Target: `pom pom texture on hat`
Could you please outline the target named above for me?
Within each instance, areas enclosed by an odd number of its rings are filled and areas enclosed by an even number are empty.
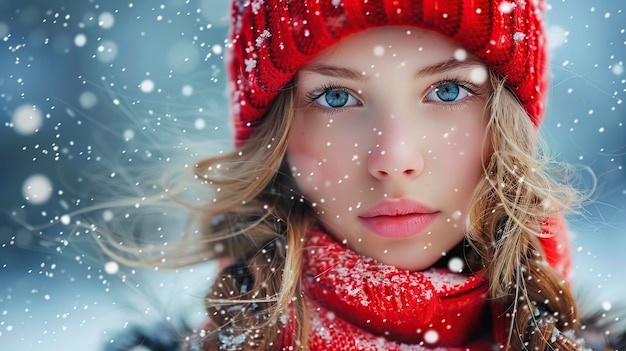
[[[276,96],[292,79],[300,67],[321,51],[349,35],[366,29],[388,25],[412,26],[435,31],[460,44],[507,80],[508,88],[517,96],[535,125],[540,125],[544,108],[543,95],[547,87],[546,64],[546,41],[543,26],[543,2],[539,0],[518,0],[514,1],[492,0],[234,0],[232,4],[231,32],[227,62],[236,145],[241,145],[248,139]]]

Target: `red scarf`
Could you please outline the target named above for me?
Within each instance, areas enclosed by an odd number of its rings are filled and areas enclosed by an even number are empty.
[[[304,261],[303,282],[311,324],[309,347],[311,351],[332,350],[391,350],[404,351],[442,348],[448,350],[489,350],[494,344],[484,329],[489,323],[489,305],[486,299],[488,286],[480,274],[468,276],[452,272],[446,269],[432,269],[420,272],[409,272],[360,256],[321,231],[313,230],[308,237]],[[293,331],[285,330],[283,345],[290,345]],[[482,339],[476,341],[476,335],[484,335]]]
[[[487,297],[488,287],[481,274],[463,275],[439,268],[418,272],[404,271],[359,255],[335,240],[329,235],[317,229],[309,233],[305,247],[302,281],[311,324],[309,347],[311,351],[352,351],[356,350],[373,351],[463,350],[478,351],[491,350],[497,347],[496,339],[503,345],[507,337],[503,315],[504,308],[490,304]],[[540,240],[547,262],[564,276],[569,277],[571,261],[567,230],[562,217],[558,216],[543,221],[543,236]],[[283,350],[289,350],[293,342],[295,321],[292,317],[287,324],[282,340]]]
[[[442,269],[432,269],[421,272],[403,271],[357,254],[336,241],[327,234],[316,229],[309,233],[305,247],[302,280],[311,327],[309,333],[309,350],[314,351],[379,351],[418,351],[451,350],[487,351],[506,344],[507,332],[504,326],[505,307],[487,302],[487,284],[480,274],[465,276]],[[543,249],[546,261],[569,281],[570,276],[571,256],[567,227],[561,215],[544,220],[542,224],[543,234],[539,241]],[[295,319],[292,314],[280,322],[285,325],[280,342],[283,351],[293,350]],[[244,340],[230,338],[227,334],[219,347],[229,347]],[[210,323],[204,329],[209,330],[216,328]]]

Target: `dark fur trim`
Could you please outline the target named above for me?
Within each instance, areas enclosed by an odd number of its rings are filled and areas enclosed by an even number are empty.
[[[185,342],[185,338],[192,333],[191,329],[184,323],[179,329],[168,323],[161,323],[150,326],[144,326],[136,325],[115,334],[110,343],[103,345],[103,351],[127,351],[131,350],[152,351],[173,351],[181,349],[181,345]]]

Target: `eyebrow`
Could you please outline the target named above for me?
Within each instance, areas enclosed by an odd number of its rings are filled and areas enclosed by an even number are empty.
[[[329,65],[319,64],[309,64],[302,67],[300,71],[305,71],[331,77],[335,77],[348,79],[353,80],[366,80],[367,76],[359,72],[349,68]]]
[[[485,67],[487,66],[484,63],[476,58],[469,57],[463,60],[452,59],[435,64],[424,68],[415,73],[414,78],[421,78],[431,76],[452,70],[458,70],[470,68]]]
[[[431,65],[421,69],[414,74],[414,78],[421,78],[431,76],[452,70],[456,70],[479,67],[485,67],[485,64],[481,60],[469,57],[464,60],[451,59]],[[305,71],[326,76],[361,81],[367,80],[367,76],[358,71],[345,67],[321,64],[307,64],[301,68],[301,71]]]

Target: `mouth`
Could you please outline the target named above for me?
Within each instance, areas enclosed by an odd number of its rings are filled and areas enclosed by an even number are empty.
[[[382,237],[389,238],[404,238],[416,235],[424,231],[439,215],[439,211],[409,199],[394,200],[396,201],[386,200],[381,202],[359,215],[359,219],[362,224],[372,232]]]

